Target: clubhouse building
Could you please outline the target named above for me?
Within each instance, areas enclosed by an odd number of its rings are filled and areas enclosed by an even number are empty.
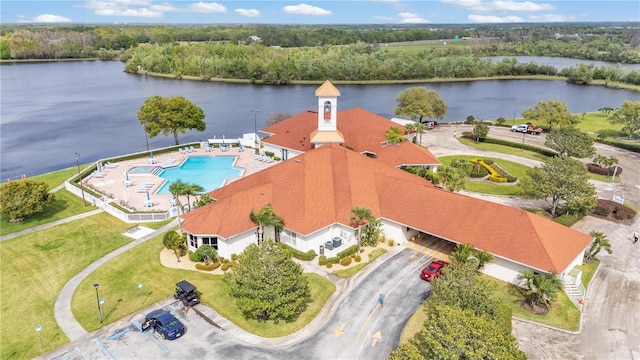
[[[339,92],[328,80],[316,90],[318,109],[301,113],[262,129],[270,136],[263,140],[264,149],[282,158],[281,163],[240,179],[209,193],[214,202],[183,215],[183,229],[187,232],[189,248],[193,250],[204,244],[214,246],[224,258],[239,253],[258,238],[258,226],[249,219],[251,211],[258,212],[264,205],[271,204],[276,214],[284,219],[285,224],[280,236],[281,241],[303,252],[311,250],[333,256],[355,243],[354,230],[350,225],[351,209],[361,205],[367,208],[382,222],[383,235],[401,245],[420,235],[433,237],[452,244],[469,243],[475,248],[493,253],[495,260],[484,267],[483,272],[498,279],[514,283],[522,270],[529,269],[539,272],[567,273],[582,262],[584,252],[592,240],[590,236],[526,211],[447,191],[422,178],[402,170],[403,166],[421,166],[435,171],[440,163],[428,150],[411,142],[389,143],[384,134],[392,127],[407,130],[400,125],[360,108],[338,111],[337,100]],[[265,228],[264,238],[274,238],[274,228]],[[327,242],[339,245],[330,250]]]

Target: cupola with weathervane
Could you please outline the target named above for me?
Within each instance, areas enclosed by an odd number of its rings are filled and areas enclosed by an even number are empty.
[[[312,132],[310,139],[311,143],[316,147],[329,143],[333,143],[340,144],[344,143],[344,136],[337,128],[337,99],[341,92],[327,79],[320,87],[316,89],[315,94],[318,98],[318,128]]]

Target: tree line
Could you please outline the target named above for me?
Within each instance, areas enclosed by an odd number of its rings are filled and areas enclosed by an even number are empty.
[[[358,43],[377,44],[460,38],[469,40],[469,45],[487,55],[520,55],[557,56],[628,63],[640,63],[640,59],[635,49],[640,43],[640,31],[629,24],[531,24],[514,26],[507,24],[481,24],[470,28],[468,24],[430,25],[419,24],[393,25],[293,26],[274,25],[254,26],[217,25],[213,26],[165,25],[36,25],[19,24],[15,25],[3,25],[0,31],[0,59],[37,59],[98,58],[106,60],[117,58],[123,51],[144,44],[165,44],[185,42],[225,42],[239,44],[250,42],[252,36],[260,37],[259,42],[265,46],[292,47],[309,47],[333,45],[346,45]]]
[[[436,79],[531,75],[570,75],[576,72],[577,79],[586,71],[585,81],[578,80],[574,83],[587,83],[597,79],[640,85],[640,70],[629,71],[620,67],[613,68],[606,66],[596,67],[586,65],[564,69],[559,73],[555,67],[533,63],[519,63],[513,58],[506,58],[499,62],[483,57],[491,54],[484,48],[458,47],[442,47],[425,50],[415,54],[359,42],[343,46],[291,48],[287,49],[268,47],[259,44],[237,45],[226,43],[195,43],[180,45],[170,44],[136,47],[122,56],[126,60],[125,71],[134,73],[140,70],[172,75],[178,78],[185,76],[198,77],[203,80],[218,78],[232,78],[272,84],[285,84],[292,81],[333,79],[351,81]]]

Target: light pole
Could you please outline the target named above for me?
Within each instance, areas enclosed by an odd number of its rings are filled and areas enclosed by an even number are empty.
[[[101,300],[99,296],[99,292],[98,291],[99,285],[98,283],[94,283],[93,285],[96,291],[96,296],[98,308],[99,318],[101,324],[103,321],[102,315]]]
[[[42,329],[40,324],[38,324],[37,326],[36,324],[35,331],[38,333],[39,337],[42,351],[44,349],[43,346],[42,336],[41,331]]]
[[[254,114],[254,129],[255,143],[257,149],[258,147],[258,143],[257,126],[257,116],[258,110],[256,109],[257,110],[253,110]]]
[[[84,191],[82,184],[82,180],[80,172],[79,161],[80,154],[76,152],[75,154],[77,166],[79,183],[82,194],[83,202],[83,206],[86,207],[86,203]]]

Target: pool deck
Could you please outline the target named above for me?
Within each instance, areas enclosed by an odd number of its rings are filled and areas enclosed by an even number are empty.
[[[136,166],[148,166],[152,167],[159,166],[165,168],[178,166],[190,156],[236,156],[234,166],[242,169],[241,176],[227,180],[228,183],[274,165],[280,162],[265,163],[255,159],[254,149],[246,148],[242,152],[237,148],[230,148],[226,151],[221,151],[218,147],[208,152],[198,148],[194,152],[182,154],[178,151],[154,156],[155,164],[150,164],[150,157],[111,163],[110,165],[104,164],[101,177],[90,176],[84,180],[83,184],[107,195],[119,204],[124,200],[128,208],[135,211],[165,211],[170,209],[171,205],[172,195],[164,195],[154,194],[162,185],[165,180],[148,172],[142,173],[129,173],[130,183],[125,187],[125,171]],[[152,206],[144,206],[147,199],[147,189],[149,192]],[[184,196],[179,198],[182,204],[186,204],[188,198]],[[191,195],[190,200],[194,202],[195,198]]]

